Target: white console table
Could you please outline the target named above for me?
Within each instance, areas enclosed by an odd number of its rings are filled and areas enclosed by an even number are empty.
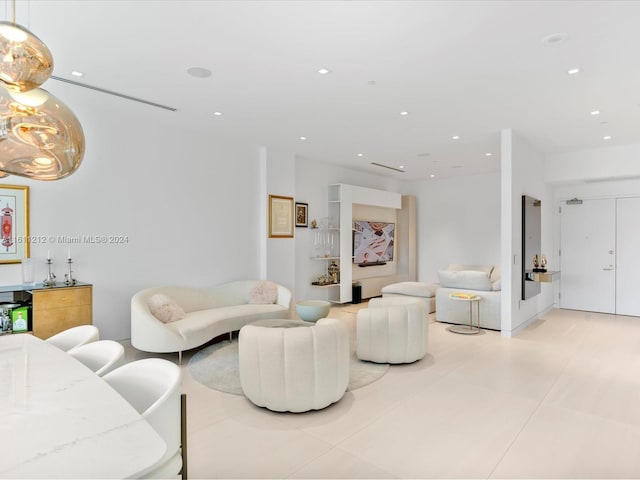
[[[0,335],[0,438],[2,442],[2,454],[0,458],[0,478],[120,478],[139,477],[154,467],[166,451],[166,444],[150,425],[117,393],[107,383],[86,367],[63,351],[29,334]]]

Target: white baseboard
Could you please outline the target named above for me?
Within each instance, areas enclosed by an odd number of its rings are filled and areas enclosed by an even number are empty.
[[[510,331],[501,330],[501,336],[506,337],[511,337],[515,335],[520,332],[527,327],[544,315],[556,307],[554,303],[552,303],[536,314],[523,322],[514,329]]]

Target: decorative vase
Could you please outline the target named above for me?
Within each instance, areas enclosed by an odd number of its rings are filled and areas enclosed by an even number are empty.
[[[332,283],[336,284],[339,283],[339,275],[340,269],[336,262],[332,261],[330,265],[328,267],[328,272],[332,280]]]

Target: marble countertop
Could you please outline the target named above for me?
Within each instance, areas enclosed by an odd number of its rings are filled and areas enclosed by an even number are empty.
[[[0,474],[0,478],[119,478],[138,477],[152,468],[165,452],[166,446],[163,440],[153,429],[125,400],[97,375],[65,352],[31,335],[26,334],[0,335]]]

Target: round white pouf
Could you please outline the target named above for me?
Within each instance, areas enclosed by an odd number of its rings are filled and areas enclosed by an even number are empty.
[[[239,365],[241,386],[245,395],[256,405],[275,411],[301,412],[321,409],[341,399],[348,387],[350,366],[349,337],[347,326],[339,320],[330,318],[322,318],[314,324],[298,325],[293,324],[272,327],[250,324],[242,327],[239,334]]]
[[[319,300],[304,300],[296,303],[296,313],[303,321],[315,322],[321,318],[327,317],[329,313],[331,304],[327,301]]]
[[[427,351],[428,329],[428,317],[426,304],[420,299],[396,297],[370,299],[367,309],[358,310],[356,328],[356,354],[359,359],[381,363],[411,363],[424,357]]]

